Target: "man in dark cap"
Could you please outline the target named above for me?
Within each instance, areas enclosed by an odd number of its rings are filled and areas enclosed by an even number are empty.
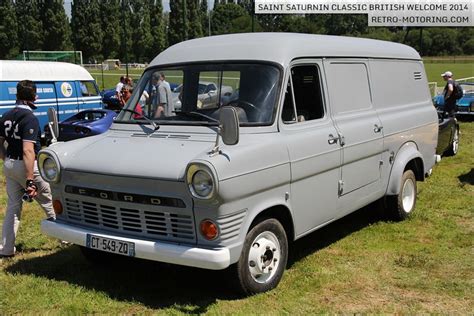
[[[47,218],[55,219],[55,214],[53,209],[49,184],[40,177],[36,162],[36,157],[41,147],[39,122],[33,112],[36,107],[33,103],[36,99],[36,85],[32,81],[24,80],[17,83],[17,97],[16,106],[0,118],[0,141],[1,157],[4,161],[4,167],[3,172],[6,179],[6,188],[8,200],[6,212],[2,228],[2,238],[0,242],[0,257],[12,257],[16,253],[15,240],[20,221],[23,200],[35,199],[45,211]],[[5,153],[5,141],[8,145]]]

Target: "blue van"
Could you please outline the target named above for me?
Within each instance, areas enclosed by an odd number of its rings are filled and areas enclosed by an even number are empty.
[[[16,86],[19,81],[27,79],[35,82],[37,86],[37,94],[38,98],[35,104],[39,108],[33,112],[38,118],[42,128],[48,123],[47,111],[49,107],[54,107],[58,114],[58,120],[61,121],[68,118],[82,110],[91,109],[102,109],[103,105],[101,99],[98,88],[94,79],[87,70],[80,66],[74,64],[59,62],[21,61],[10,61],[0,60],[0,117],[7,111],[15,106],[16,98]]]

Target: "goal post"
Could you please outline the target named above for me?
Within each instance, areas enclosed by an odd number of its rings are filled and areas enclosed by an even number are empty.
[[[57,61],[73,63],[83,65],[82,51],[35,51],[23,50],[23,60],[49,61]]]

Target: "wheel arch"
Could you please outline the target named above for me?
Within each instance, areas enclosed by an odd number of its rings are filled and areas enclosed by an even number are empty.
[[[291,212],[286,205],[279,204],[263,209],[259,212],[256,215],[252,220],[251,223],[246,232],[247,233],[256,225],[262,221],[269,218],[273,218],[278,220],[282,225],[285,230],[287,237],[289,242],[294,240],[295,237],[294,224]]]
[[[400,180],[404,172],[409,169],[413,171],[415,175],[417,181],[424,181],[425,176],[424,171],[424,164],[422,155],[419,151],[415,143],[411,142],[408,142],[401,146],[395,158],[390,175],[387,188],[386,195],[397,195],[400,191],[401,184]]]

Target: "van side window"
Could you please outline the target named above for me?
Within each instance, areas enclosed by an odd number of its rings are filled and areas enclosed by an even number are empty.
[[[81,81],[80,84],[82,96],[97,96],[98,94],[96,87],[93,82],[89,81]]]
[[[372,105],[367,67],[364,63],[353,63],[333,62],[329,64],[328,71],[328,88],[331,100],[331,108],[334,112],[335,115],[350,112],[370,109]]]
[[[286,123],[291,123],[308,121],[322,118],[324,115],[324,108],[322,98],[322,94],[321,85],[319,77],[319,72],[317,67],[313,65],[304,65],[293,67],[291,71],[291,79],[288,84],[282,114],[282,120]],[[295,105],[293,108],[293,94]]]

